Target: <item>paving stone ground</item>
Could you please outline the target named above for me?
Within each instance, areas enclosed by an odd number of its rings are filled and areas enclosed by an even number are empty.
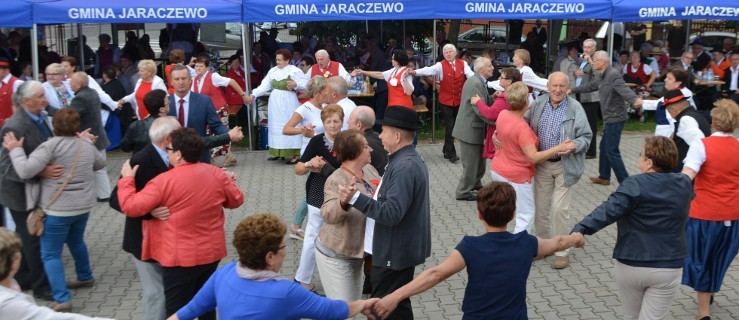
[[[551,258],[534,262],[527,285],[528,315],[530,319],[621,319],[620,302],[614,276],[612,253],[617,228],[613,225],[592,236],[587,236],[585,249],[572,249],[570,268],[556,271],[550,267]],[[139,319],[141,314],[141,288],[131,256],[121,250],[124,216],[100,203],[93,209],[86,232],[86,239],[93,269],[97,282],[94,288],[73,290],[72,301],[78,313],[120,319]],[[241,219],[256,213],[274,213],[290,224],[297,203],[303,198],[305,177],[294,175],[292,167],[278,162],[268,162],[264,151],[237,151],[238,165],[232,169],[238,174],[238,183],[245,194],[246,204],[235,210],[226,210],[226,231],[229,254],[220,264],[224,264],[237,259],[234,250],[230,245],[235,227]],[[420,144],[418,149],[428,165],[431,181],[432,253],[426,263],[416,268],[416,274],[444,260],[464,235],[479,235],[485,230],[476,216],[474,203],[454,200],[454,192],[461,170],[461,163],[451,164],[442,157],[441,144]],[[468,275],[463,271],[424,293],[412,298],[416,319],[461,319],[461,306]],[[616,185],[607,186],[593,185],[586,178],[597,174],[597,159],[586,161],[586,172],[580,182],[574,186],[571,210],[572,224],[580,220],[615,190]],[[722,290],[716,297],[712,310],[713,319],[739,319],[739,264],[735,260],[724,279]],[[692,320],[697,310],[694,294],[690,288],[682,286],[676,296],[670,310],[669,319]],[[621,142],[621,150],[628,171],[632,174],[638,173],[637,158],[647,133],[625,133]],[[288,254],[281,273],[288,277],[294,276],[298,263],[302,242],[288,239]],[[118,179],[120,167],[129,155],[121,152],[111,152],[108,157],[108,170],[113,184]],[[67,277],[73,276],[73,260],[65,248],[64,255]],[[314,280],[320,290],[320,281],[316,272]],[[488,174],[484,182],[491,181]]]

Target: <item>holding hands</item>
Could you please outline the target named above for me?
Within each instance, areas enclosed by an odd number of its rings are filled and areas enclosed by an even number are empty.
[[[235,127],[231,129],[228,133],[229,137],[232,142],[236,142],[242,140],[244,137],[242,130],[243,129],[239,126],[235,126]]]
[[[311,124],[307,124],[300,128],[301,132],[302,135],[307,138],[312,138],[314,135],[315,137],[314,126]]]
[[[310,171],[316,173],[320,172],[322,168],[326,163],[326,161],[320,156],[315,156],[314,158],[309,161],[305,163],[305,167]]]
[[[559,145],[558,146],[558,155],[563,156],[571,153],[577,149],[577,144],[572,141],[571,139],[567,138],[566,140]]]
[[[348,205],[351,199],[357,191],[356,183],[356,179],[352,179],[352,182],[348,185],[339,185],[338,188],[340,203],[344,206]]]

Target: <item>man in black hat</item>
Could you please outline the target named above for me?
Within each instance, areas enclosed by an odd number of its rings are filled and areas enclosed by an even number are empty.
[[[711,135],[711,126],[702,114],[691,106],[687,98],[680,89],[675,90],[667,91],[664,96],[664,102],[662,107],[666,108],[671,117],[675,118],[675,128],[673,138],[678,150],[678,163],[673,172],[681,172],[683,167],[683,162],[690,146],[697,141]]]
[[[384,119],[376,121],[383,127],[380,137],[385,150],[389,153],[389,163],[373,197],[358,192],[354,183],[346,186],[339,186],[342,206],[356,208],[368,217],[367,222],[366,237],[371,238],[372,247],[364,249],[373,255],[373,268],[371,273],[372,291],[371,297],[381,298],[413,280],[415,266],[424,263],[426,258],[430,256],[431,241],[430,230],[430,205],[428,169],[413,145],[415,131],[420,128],[417,122],[417,116],[414,110],[398,106],[389,106],[385,112]],[[405,299],[399,303],[397,308],[387,319],[414,319],[410,299]]]
[[[694,61],[692,63],[693,69],[696,71],[702,71],[709,65],[712,60],[711,55],[706,52],[704,48],[704,43],[701,38],[696,38],[691,44],[691,49],[695,57]]]

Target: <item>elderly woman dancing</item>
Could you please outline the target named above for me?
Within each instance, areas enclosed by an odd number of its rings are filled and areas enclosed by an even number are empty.
[[[233,244],[238,254],[238,261],[229,263],[215,272],[190,302],[168,320],[185,319],[192,319],[215,307],[221,319],[344,319],[355,316],[360,312],[367,314],[378,299],[360,300],[348,302],[330,299],[316,295],[294,282],[284,278],[280,272],[288,250],[285,240],[286,226],[277,216],[265,214],[256,214],[241,221],[234,232]]]
[[[739,141],[732,134],[739,125],[739,106],[731,100],[723,99],[715,102],[715,107],[711,112],[713,134],[691,145],[685,160],[683,172],[694,179],[696,196],[690,205],[690,217],[687,228],[688,248],[689,255],[685,260],[682,283],[693,288],[697,292],[698,312],[697,319],[710,320],[710,305],[713,301],[713,295],[720,291],[722,282],[727,270],[739,251],[739,193],[736,188],[739,177],[739,161],[736,157],[739,152]]]

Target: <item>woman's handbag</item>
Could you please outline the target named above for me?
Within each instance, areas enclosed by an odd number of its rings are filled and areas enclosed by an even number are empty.
[[[27,219],[26,224],[28,233],[33,236],[42,236],[44,229],[45,213],[43,209],[37,207],[32,210]],[[81,153],[82,144],[78,140],[77,147],[76,156],[71,169],[66,179],[59,187],[54,195],[51,199],[47,207],[51,206],[58,198],[71,179],[77,166]]]

